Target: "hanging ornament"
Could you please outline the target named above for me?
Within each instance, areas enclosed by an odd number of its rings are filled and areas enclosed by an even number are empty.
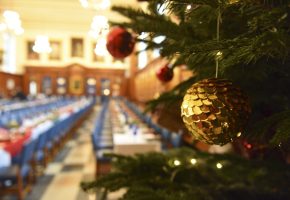
[[[169,66],[169,64],[167,64],[163,66],[157,70],[156,75],[159,80],[163,82],[168,82],[172,80],[174,74],[173,73],[172,67],[171,69]]]
[[[231,81],[215,78],[210,79],[205,79],[194,84],[188,89],[184,97],[181,107],[181,116],[187,128],[195,138],[209,144],[214,144],[223,145],[232,141],[234,137],[239,137],[246,123],[250,113],[250,108],[248,100],[242,93],[240,89],[234,86]]]
[[[107,37],[107,43],[106,45],[107,49],[111,55],[115,58],[120,59],[122,59],[126,57],[132,53],[134,48],[135,42],[134,38],[133,37],[129,32],[124,29],[120,27],[114,27],[109,33]]]

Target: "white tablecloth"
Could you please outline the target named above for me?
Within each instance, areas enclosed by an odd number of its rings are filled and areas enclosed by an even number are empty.
[[[143,153],[155,151],[153,152],[160,152],[161,150],[161,142],[158,140],[151,140],[154,136],[155,135],[147,134],[140,134],[134,135],[130,133],[115,133],[117,134],[113,134],[114,144],[114,153],[122,155],[133,155],[139,153]]]

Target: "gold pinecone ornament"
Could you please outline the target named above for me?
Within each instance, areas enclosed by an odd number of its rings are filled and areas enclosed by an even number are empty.
[[[214,144],[223,145],[233,140],[233,138],[240,136],[243,129],[247,122],[250,112],[250,108],[248,100],[242,92],[240,88],[233,86],[232,82],[228,80],[212,78],[213,79],[205,79],[194,84],[188,89],[184,97],[181,107],[181,116],[187,128],[195,138],[208,144]]]

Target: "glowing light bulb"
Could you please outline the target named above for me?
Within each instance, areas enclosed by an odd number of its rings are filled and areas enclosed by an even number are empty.
[[[193,157],[190,161],[192,165],[195,165],[197,162],[198,161],[194,158]]]
[[[173,164],[176,166],[178,166],[182,163],[178,160],[174,160]]]
[[[33,47],[33,51],[39,53],[51,53],[52,49],[50,46],[49,40],[47,36],[43,35],[38,35],[36,38],[36,39],[35,43]]]
[[[217,168],[220,169],[224,166],[222,164],[218,162],[216,165]]]
[[[106,97],[107,96],[110,94],[110,90],[108,89],[104,89],[103,93]]]
[[[220,51],[219,51],[215,54],[218,56],[222,56],[222,52]]]
[[[192,6],[190,4],[186,6],[186,10],[191,10],[192,8]]]

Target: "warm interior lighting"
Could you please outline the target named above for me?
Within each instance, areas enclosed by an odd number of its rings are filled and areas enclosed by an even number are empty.
[[[224,166],[220,163],[217,163],[216,165],[217,169],[220,169]]]
[[[3,22],[0,23],[0,31],[6,31],[11,32],[17,35],[23,34],[24,30],[22,27],[21,21],[18,13],[14,11],[9,10],[5,10],[3,14],[4,19]]]
[[[89,35],[94,38],[97,38],[101,36],[105,36],[107,35],[109,31],[109,27],[108,20],[105,16],[96,16],[93,18],[93,22],[91,24],[91,28],[89,32]]]
[[[87,80],[87,84],[93,86],[91,85],[96,85],[96,80],[94,78],[90,78]]]
[[[197,161],[195,158],[192,158],[190,161],[192,165],[195,165]]]
[[[58,78],[57,81],[58,85],[64,85],[66,83],[66,79],[64,78]]]
[[[109,27],[108,20],[105,16],[96,16],[93,18],[93,22],[91,24],[91,28],[89,32],[89,35],[97,40],[96,46],[94,50],[95,54],[99,56],[104,56],[107,54],[106,43],[106,38],[109,31]]]
[[[87,9],[90,8],[97,10],[103,10],[109,8],[111,4],[110,0],[79,0],[82,6],[83,7]]]
[[[104,89],[103,92],[104,95],[107,96],[110,94],[110,90],[108,89]]]
[[[174,160],[173,164],[176,166],[182,165],[180,164],[182,163],[178,160]]]
[[[39,53],[51,53],[52,49],[50,46],[49,40],[47,36],[43,35],[38,35],[36,38],[35,43],[33,47],[33,51]]]
[[[94,50],[95,54],[99,56],[105,56],[107,54],[106,43],[106,39],[104,38],[100,38],[97,42],[96,46]]]

